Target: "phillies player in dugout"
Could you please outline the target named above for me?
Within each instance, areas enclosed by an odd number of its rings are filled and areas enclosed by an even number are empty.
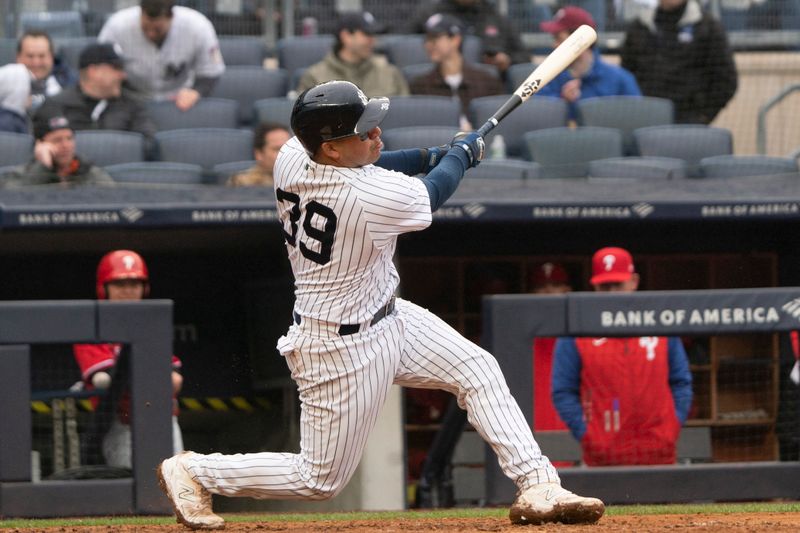
[[[676,462],[676,444],[682,425],[687,419],[692,399],[692,382],[688,359],[680,339],[676,337],[582,338],[562,337],[556,343],[552,374],[552,398],[556,409],[576,440],[581,443],[584,462],[590,466],[651,464],[670,464]],[[622,248],[610,247],[598,250],[593,257],[591,283],[596,291],[613,292],[633,292],[638,289],[639,279],[630,253]]]
[[[116,301],[139,301],[149,295],[149,276],[147,266],[140,255],[130,250],[115,250],[102,257],[98,265],[96,279],[96,291],[98,299]],[[111,385],[117,362],[123,346],[117,343],[77,344],[73,346],[74,357],[80,368],[85,389],[108,389]],[[130,397],[126,391],[118,404],[114,419],[102,442],[102,452],[106,465],[131,469]],[[173,390],[173,409],[172,424],[173,446],[174,454],[183,451],[182,435],[177,418],[177,401],[175,397],[182,387],[183,379],[180,373],[181,361],[173,354],[171,379]]]
[[[447,146],[382,153],[380,124],[390,109],[389,98],[367,98],[357,86],[347,81],[329,81],[302,92],[294,105],[290,121],[295,136],[282,147],[275,168],[275,187],[278,211],[295,280],[293,324],[277,344],[298,386],[301,403],[300,453],[255,453],[234,455],[183,453],[163,461],[156,472],[161,486],[169,498],[179,521],[190,528],[222,528],[225,522],[211,510],[211,494],[257,498],[323,500],[339,494],[351,477],[392,385],[444,389],[454,394],[474,427],[493,448],[504,471],[520,489],[509,514],[512,522],[526,525],[548,522],[591,523],[603,516],[604,504],[598,499],[578,496],[563,488],[555,468],[541,452],[522,413],[510,393],[496,360],[427,310],[394,295],[400,279],[392,261],[398,235],[427,228],[432,222],[431,214],[448,199],[467,170],[480,162],[484,149],[483,138],[475,132],[459,135]]]

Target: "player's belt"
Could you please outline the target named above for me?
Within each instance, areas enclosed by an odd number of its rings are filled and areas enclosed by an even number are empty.
[[[395,305],[395,298],[393,295],[386,305],[385,305],[376,312],[368,323],[360,324],[341,324],[338,328],[338,334],[341,336],[351,335],[360,332],[361,330],[374,325],[394,311]],[[293,311],[293,316],[295,324],[301,324],[302,318],[298,313]]]

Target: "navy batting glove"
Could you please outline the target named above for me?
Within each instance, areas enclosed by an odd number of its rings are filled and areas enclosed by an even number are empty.
[[[445,144],[440,146],[432,147],[425,149],[421,149],[424,165],[423,173],[426,174],[435,168],[444,156],[446,155],[450,148],[450,144]]]
[[[452,149],[460,148],[466,153],[469,163],[469,167],[476,167],[484,157],[485,149],[485,143],[483,137],[476,132],[471,132],[464,134],[459,133],[452,141]]]

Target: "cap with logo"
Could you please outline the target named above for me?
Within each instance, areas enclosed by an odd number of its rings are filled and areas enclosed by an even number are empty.
[[[459,35],[463,33],[463,25],[459,19],[451,15],[439,13],[435,13],[428,18],[425,24],[425,30],[427,35],[442,35],[446,34],[450,36]]]
[[[79,59],[79,68],[83,69],[91,65],[106,64],[113,66],[120,69],[124,67],[124,60],[117,52],[112,44],[104,43],[94,43],[86,46],[81,52]]]
[[[541,287],[548,284],[568,284],[569,282],[568,275],[563,266],[557,263],[549,262],[545,262],[535,268],[531,275],[531,282],[533,288]]]
[[[351,32],[359,30],[369,35],[381,33],[384,31],[384,26],[380,24],[370,12],[365,11],[363,12],[345,12],[340,15],[337,28],[337,33],[343,30]]]
[[[540,25],[541,30],[551,34],[556,34],[565,31],[571,32],[583,25],[587,25],[596,30],[596,24],[591,14],[585,10],[581,8],[573,6],[566,6],[557,11],[552,20],[541,22]]]
[[[631,255],[627,250],[616,247],[607,247],[599,250],[594,254],[592,261],[592,276],[590,280],[591,284],[596,285],[607,283],[619,283],[631,280],[635,272],[633,261]]]
[[[54,109],[44,106],[37,111],[32,120],[34,137],[38,140],[42,139],[49,133],[62,129],[72,129],[69,120],[65,117],[60,109]]]

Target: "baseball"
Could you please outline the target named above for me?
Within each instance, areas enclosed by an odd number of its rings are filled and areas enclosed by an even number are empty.
[[[110,387],[111,383],[111,376],[107,372],[97,371],[92,377],[91,381],[93,386],[97,389],[106,389]]]

